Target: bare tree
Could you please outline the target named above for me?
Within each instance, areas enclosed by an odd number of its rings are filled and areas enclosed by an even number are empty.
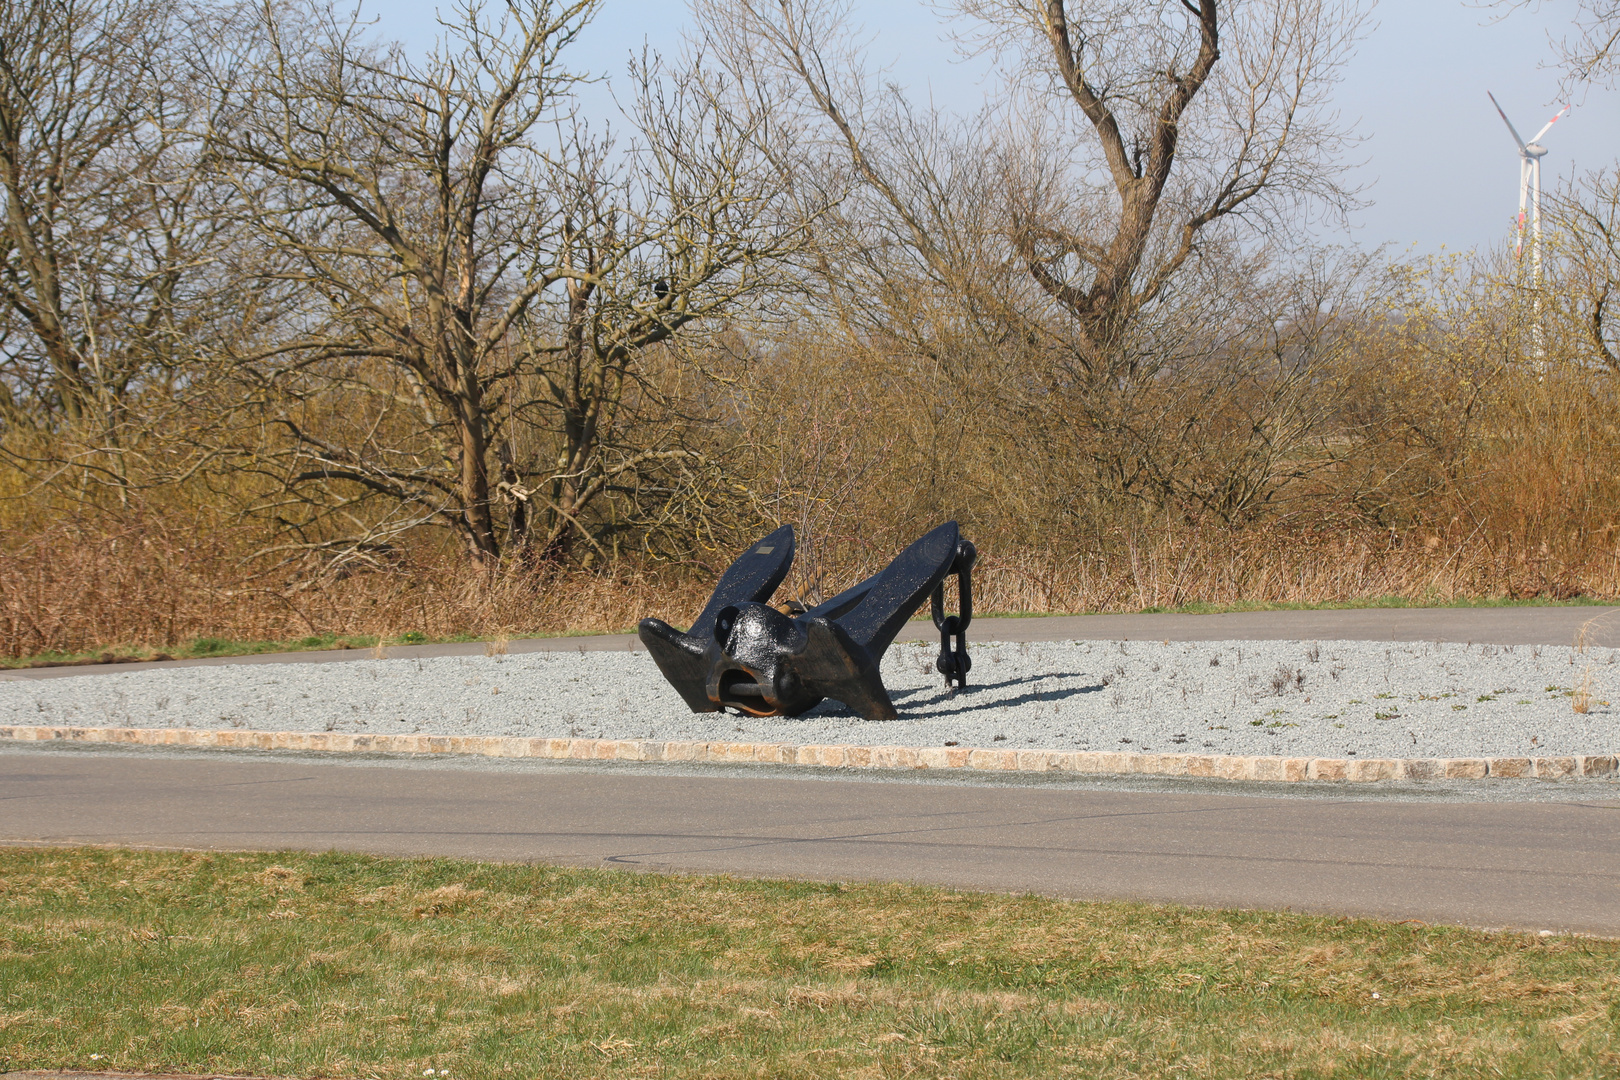
[[[666,515],[669,495],[690,499],[717,467],[691,440],[692,423],[708,410],[694,386],[675,394],[670,378],[679,368],[706,370],[709,351],[686,331],[732,324],[763,292],[786,284],[785,263],[802,248],[820,205],[791,198],[790,179],[771,167],[762,150],[773,137],[770,109],[737,102],[699,64],[673,73],[646,59],[630,67],[629,115],[638,139],[618,165],[609,166],[610,145],[572,141],[563,160],[573,163],[557,181],[568,225],[551,257],[566,279],[565,289],[547,294],[523,322],[523,346],[536,391],[517,411],[548,446],[547,460],[520,471],[535,475],[542,500],[529,540],[548,557],[567,554],[578,540],[599,541],[581,522],[592,503],[605,498],[629,510],[630,524]],[[666,377],[660,380],[645,361],[656,350]],[[601,527],[611,534],[627,524],[622,514]]]
[[[1337,177],[1352,141],[1327,99],[1364,19],[1358,6],[1303,0],[1074,4],[1061,1],[973,0],[958,5],[964,46],[996,54],[1008,79],[1006,94],[966,122],[910,106],[898,91],[875,88],[847,28],[849,6],[734,0],[708,0],[698,9],[707,35],[740,81],[781,97],[793,88],[805,169],[843,166],[853,193],[818,231],[833,318],[859,347],[889,358],[942,419],[946,447],[986,428],[1022,453],[1005,456],[1006,487],[1035,486],[1047,492],[1042,518],[1099,520],[1092,500],[1138,502],[1239,521],[1271,505],[1327,415],[1321,372],[1337,348],[1333,319],[1300,306],[1310,299],[1343,301],[1355,269],[1327,256],[1282,257],[1309,248],[1293,227],[1311,212],[1337,213],[1355,200]]]
[[[1035,280],[1073,319],[1079,331],[1079,359],[1089,373],[1112,373],[1125,329],[1140,312],[1160,298],[1173,278],[1222,225],[1275,225],[1279,209],[1306,197],[1340,208],[1351,199],[1335,178],[1346,142],[1326,104],[1329,92],[1359,28],[1360,14],[1350,7],[1307,0],[1085,6],[972,0],[963,9],[985,21],[999,39],[1021,23],[1029,48],[1025,70],[1053,80],[1082,118],[1091,146],[1083,164],[1102,158],[1112,196],[1097,230],[1096,190],[1077,200],[1032,184],[1015,206],[1010,235]],[[1065,174],[1083,163],[1069,158]]]
[[[1620,70],[1620,4],[1612,0],[1578,0],[1577,12],[1573,20],[1573,33],[1557,44],[1560,60],[1569,74],[1578,80],[1596,82],[1612,86]]]
[[[683,329],[719,316],[770,281],[774,263],[792,250],[803,227],[783,218],[771,175],[753,167],[762,114],[724,110],[699,70],[669,80],[653,63],[635,69],[638,142],[623,152],[574,121],[570,91],[581,77],[563,66],[562,54],[598,8],[598,0],[512,0],[493,19],[477,1],[460,6],[435,54],[420,63],[369,39],[364,26],[314,6],[263,5],[246,26],[229,28],[208,78],[223,102],[208,139],[277,265],[263,283],[306,298],[275,343],[240,357],[274,389],[274,422],[289,438],[281,473],[308,542],[354,552],[427,522],[452,527],[474,560],[490,563],[509,545],[544,558],[565,558],[580,539],[598,543],[587,511],[634,476],[697,456],[689,446],[620,445],[615,427],[632,386],[643,400],[657,389],[638,381],[637,366],[649,348],[681,344]]]
[[[799,82],[809,107],[823,115],[831,139],[842,144],[857,175],[888,207],[897,229],[920,259],[940,269],[965,245],[940,229],[936,204],[949,205],[950,188],[965,157],[1003,159],[1005,191],[995,227],[1041,291],[1072,320],[1079,364],[1097,378],[1111,375],[1130,324],[1157,299],[1203,244],[1235,235],[1224,226],[1275,224],[1282,210],[1304,198],[1341,208],[1352,197],[1335,179],[1348,141],[1326,99],[1363,19],[1356,7],[1312,0],[1087,5],[1073,9],[1062,0],[964,0],[967,43],[1012,54],[1013,91],[998,116],[982,118],[974,145],[945,152],[939,123],[899,107],[877,108],[845,35],[842,8],[718,0],[703,9],[711,34],[730,42],[735,67]],[[1008,136],[1019,128],[1029,133],[1019,144]]]
[[[1584,82],[1612,86],[1620,72],[1620,3],[1615,0],[1576,0],[1567,31],[1562,36],[1552,36],[1550,43],[1564,76],[1566,90]],[[1511,12],[1521,9],[1538,9],[1541,5],[1535,0],[1499,0],[1491,6]]]
[[[1595,173],[1563,186],[1550,202],[1553,243],[1553,280],[1544,297],[1555,311],[1574,324],[1572,336],[1611,374],[1620,375],[1620,268],[1620,167]]]
[[[37,454],[11,439],[10,458],[38,476],[58,472],[70,456],[76,473],[127,485],[126,457],[146,418],[129,412],[133,396],[172,384],[187,359],[193,320],[209,318],[197,298],[207,290],[204,252],[218,239],[218,222],[198,184],[193,149],[176,133],[185,123],[188,103],[174,87],[169,62],[182,35],[171,4],[129,0],[21,0],[0,7],[0,183],[4,184],[5,216],[0,228],[0,294],[7,333],[0,359],[0,422],[14,429],[68,436],[80,449]]]

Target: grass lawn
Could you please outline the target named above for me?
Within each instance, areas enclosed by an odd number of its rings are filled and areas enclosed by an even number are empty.
[[[65,1068],[392,1078],[613,1077],[1244,1077],[1391,1076],[1612,1077],[1620,1074],[1620,942],[1505,934],[1294,915],[1065,902],[900,886],[753,881],[344,855],[167,853],[96,849],[0,849],[0,1069]]]
[[[470,633],[434,638],[416,631],[392,636],[323,634],[290,639],[244,641],[213,637],[199,638],[183,645],[160,648],[136,645],[115,645],[74,653],[48,652],[18,657],[0,657],[0,669],[48,666],[90,666],[106,664],[325,650],[349,650],[372,649],[380,643],[385,647],[409,645],[506,641],[505,635],[479,636]],[[591,631],[570,631],[565,633],[525,635],[534,638],[563,638],[593,636]],[[617,634],[635,632],[633,627],[616,631]]]

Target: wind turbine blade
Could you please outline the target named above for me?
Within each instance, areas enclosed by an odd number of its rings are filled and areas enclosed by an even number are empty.
[[[1538,142],[1563,115],[1569,110],[1570,106],[1566,105],[1532,138],[1531,142]]]
[[[1488,95],[1499,114],[1508,128],[1520,150],[1527,152],[1526,142],[1521,138],[1492,94],[1488,90]]]

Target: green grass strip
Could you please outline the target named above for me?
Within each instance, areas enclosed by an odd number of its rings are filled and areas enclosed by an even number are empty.
[[[19,657],[0,657],[0,668],[23,668],[45,666],[88,666],[119,663],[314,651],[371,649],[379,643],[377,635],[350,635],[324,634],[289,639],[248,641],[214,637],[199,638],[183,645],[160,648],[150,646],[118,645],[72,653],[48,652]],[[384,646],[460,643],[494,640],[493,636],[467,634],[433,637],[420,632],[409,631],[402,634],[381,638]],[[562,638],[595,635],[589,631],[527,635],[536,638]]]
[[[379,1078],[632,1077],[1594,1077],[1620,1074],[1620,941],[1498,933],[1298,915],[985,895],[922,887],[757,881],[346,855],[177,853],[63,849],[0,849],[0,1070],[63,1068]]]
[[[244,641],[215,637],[198,638],[186,644],[161,648],[138,645],[112,645],[75,653],[49,652],[19,657],[0,657],[0,669],[236,656],[335,649],[370,649],[379,643],[376,635],[321,634],[289,639]],[[1221,605],[1194,602],[1174,607],[1149,607],[1131,611],[1023,612],[978,611],[978,618],[1039,618],[1110,614],[1215,614],[1270,611],[1516,607],[1617,607],[1614,601],[1588,597],[1558,600],[1487,597],[1424,602],[1397,596],[1382,596],[1353,601],[1316,603],[1249,602]],[[416,630],[381,639],[384,646],[479,642],[494,639],[493,635],[462,634],[434,637]],[[635,627],[624,627],[611,631],[569,631],[552,634],[521,634],[522,638],[566,638],[606,633],[633,634]],[[926,610],[914,618],[926,621]]]

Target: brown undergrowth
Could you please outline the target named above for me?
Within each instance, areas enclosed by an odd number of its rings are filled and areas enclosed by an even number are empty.
[[[683,625],[695,615],[732,552],[717,552],[702,564],[642,566],[624,562],[607,571],[476,570],[450,554],[422,553],[387,568],[339,576],[266,571],[241,554],[244,539],[228,529],[201,531],[150,519],[110,530],[67,522],[39,532],[0,556],[0,654],[12,657],[78,652],[118,645],[163,649],[207,637],[238,641],[289,641],[312,635],[488,637],[624,631],[649,614]],[[1433,604],[1488,598],[1620,598],[1620,556],[1606,547],[1575,554],[1472,539],[1376,531],[1222,530],[1166,526],[1107,534],[1040,551],[982,542],[974,596],[978,612],[1033,613],[1124,611],[1195,606],[1358,603],[1384,599]],[[825,593],[881,568],[895,550],[831,542],[811,564]],[[777,598],[818,598],[805,574],[795,570]]]
[[[1219,369],[1184,384],[1169,376],[1118,399],[1070,400],[992,349],[962,370],[908,362],[900,344],[853,339],[812,321],[778,341],[754,341],[749,370],[723,396],[731,421],[704,426],[692,452],[725,467],[626,487],[576,525],[586,541],[550,550],[541,570],[516,538],[521,498],[504,494],[493,504],[504,553],[497,569],[471,563],[441,517],[395,526],[413,515],[334,480],[312,504],[266,464],[280,451],[270,435],[221,457],[202,453],[182,435],[220,426],[202,402],[168,403],[189,418],[132,428],[114,470],[96,438],[69,425],[0,430],[0,657],[118,648],[168,650],[206,638],[266,645],[323,639],[492,637],[625,630],[647,614],[688,623],[733,555],[780,521],[799,528],[800,558],[778,597],[815,601],[876,570],[931,526],[954,517],[982,552],[975,585],[979,612],[1047,613],[1215,606],[1620,598],[1620,385],[1603,367],[1531,360],[1508,328],[1524,324],[1516,295],[1484,270],[1454,280],[1426,271],[1355,317],[1309,381],[1255,373],[1222,383]],[[714,415],[718,383],[677,381],[667,404]],[[1307,424],[1278,403],[1283,390],[1308,396]],[[1571,338],[1548,341],[1548,356],[1578,357]],[[555,460],[555,447],[540,442],[536,460]]]
[[[207,637],[234,641],[293,640],[313,635],[480,637],[620,630],[647,614],[677,614],[697,592],[697,585],[620,567],[616,573],[479,571],[452,557],[406,559],[391,568],[346,575],[267,574],[237,551],[239,538],[225,530],[201,537],[150,521],[100,535],[66,524],[41,532],[0,558],[0,654],[16,657],[55,652],[72,653],[119,645],[165,648]]]

